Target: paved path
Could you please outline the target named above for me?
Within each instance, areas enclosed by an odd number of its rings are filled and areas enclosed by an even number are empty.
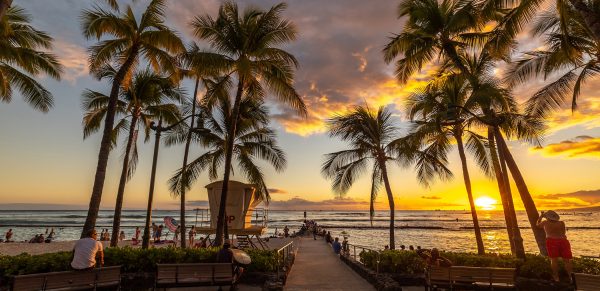
[[[298,241],[299,247],[295,261],[286,283],[285,290],[293,291],[298,290],[359,290],[363,291],[375,290],[373,286],[361,277],[338,258],[324,241],[322,237],[315,240],[310,237],[303,237]]]

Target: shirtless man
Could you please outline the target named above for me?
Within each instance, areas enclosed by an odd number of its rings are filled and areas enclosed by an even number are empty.
[[[547,212],[542,212],[537,222],[537,227],[543,228],[546,234],[546,244],[549,258],[550,257],[554,280],[558,282],[559,280],[559,271],[558,258],[560,257],[564,260],[565,268],[569,274],[573,274],[571,245],[567,239],[565,223],[561,221],[559,215],[551,210]],[[546,221],[542,219],[546,217]]]

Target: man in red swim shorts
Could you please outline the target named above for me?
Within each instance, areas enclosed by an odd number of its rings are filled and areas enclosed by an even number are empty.
[[[553,273],[553,277],[555,281],[559,281],[558,270],[559,272],[558,259],[559,257],[563,259],[565,266],[565,268],[570,275],[573,271],[572,266],[572,257],[571,247],[569,241],[567,240],[565,223],[560,220],[560,216],[554,211],[551,210],[546,212],[542,212],[537,222],[537,227],[543,228],[546,234],[546,243],[547,249],[551,262],[551,266]],[[541,220],[546,217],[546,220]]]

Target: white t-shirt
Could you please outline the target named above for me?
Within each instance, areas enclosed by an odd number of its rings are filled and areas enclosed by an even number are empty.
[[[96,263],[96,255],[98,251],[102,251],[103,247],[102,243],[91,238],[82,238],[76,242],[74,249],[74,257],[71,263],[72,268],[77,269],[84,269],[94,267]]]

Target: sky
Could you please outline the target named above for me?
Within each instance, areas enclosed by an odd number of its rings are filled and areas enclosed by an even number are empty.
[[[403,22],[395,14],[398,1],[363,1],[359,0],[331,1],[290,1],[284,15],[298,26],[299,38],[284,48],[297,57],[300,63],[294,85],[308,106],[308,116],[304,119],[273,100],[268,100],[280,145],[287,154],[288,164],[284,172],[278,173],[262,164],[275,209],[367,209],[370,187],[368,173],[359,179],[347,194],[341,196],[331,192],[331,183],[319,173],[326,153],[344,149],[344,142],[328,137],[324,124],[326,119],[355,105],[390,106],[394,111],[399,133],[409,128],[402,108],[407,96],[426,82],[431,66],[427,66],[404,85],[397,83],[393,75],[394,66],[384,63],[381,51],[390,36],[401,31]],[[81,94],[86,88],[107,92],[110,85],[95,80],[88,75],[86,48],[95,43],[82,37],[78,21],[82,10],[91,8],[95,0],[17,0],[13,3],[22,7],[32,16],[34,26],[51,34],[55,39],[53,51],[66,69],[60,82],[41,76],[37,79],[54,94],[55,106],[48,114],[37,112],[23,102],[18,92],[10,104],[0,103],[0,204],[23,203],[72,205],[87,205],[92,187],[100,141],[100,133],[83,140]],[[538,205],[541,209],[600,206],[600,83],[595,79],[584,85],[579,112],[573,113],[568,107],[558,112],[548,120],[549,129],[541,147],[517,141],[510,141],[509,146]],[[413,169],[392,166],[390,170],[391,185],[397,209],[467,209],[468,205],[457,154],[454,150],[448,158],[455,178],[446,182],[436,182],[428,188],[418,185]],[[193,37],[188,23],[196,16],[207,14],[215,17],[221,1],[170,0],[166,12],[168,25],[179,32],[187,42],[195,40],[203,47],[208,46]],[[181,166],[183,153],[182,146],[163,147],[159,156],[154,208],[175,209],[179,203],[168,191],[166,181]],[[126,188],[124,208],[143,209],[147,203],[152,155],[152,143],[145,144],[139,139],[140,159],[137,172]],[[124,142],[120,142],[118,148],[111,153],[102,202],[102,208],[114,208]],[[474,194],[476,198],[487,197],[499,200],[496,182],[482,175],[469,158]],[[210,182],[205,174],[188,194],[190,208],[208,199],[204,185]],[[525,101],[545,80],[533,80],[515,90],[518,101]],[[519,37],[518,52],[540,47],[540,42],[523,32]],[[238,1],[242,7],[252,5],[266,9],[279,2],[268,0]],[[387,197],[381,192],[377,200],[377,209],[387,209]],[[134,11],[140,11],[148,1],[142,0],[134,4]],[[195,158],[203,152],[202,148],[194,147],[190,157]],[[190,92],[194,89],[187,80],[181,85]],[[244,181],[238,174],[234,179]]]

